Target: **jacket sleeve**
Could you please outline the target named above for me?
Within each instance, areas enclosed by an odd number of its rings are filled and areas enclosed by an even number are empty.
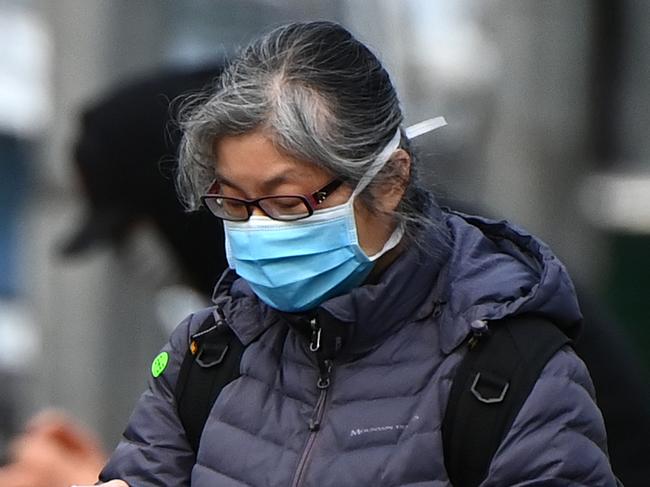
[[[191,471],[195,461],[195,454],[187,440],[177,412],[174,392],[181,364],[188,347],[188,338],[191,330],[200,319],[195,315],[191,315],[178,326],[161,352],[168,353],[168,361],[162,373],[157,378],[150,374],[148,388],[139,399],[129,420],[122,439],[112,454],[98,479],[104,482],[114,479],[124,480],[132,487],[144,487],[165,485],[174,486],[189,486]]]
[[[564,347],[549,361],[496,453],[482,487],[513,486],[617,486],[617,480],[611,469],[607,453],[605,428],[602,416],[596,404],[593,386],[585,365],[570,348]]]

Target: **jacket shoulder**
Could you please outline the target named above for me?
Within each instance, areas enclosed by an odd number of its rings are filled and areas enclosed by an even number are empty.
[[[608,460],[604,422],[596,403],[593,385],[586,367],[570,346],[565,346],[552,357],[543,370],[496,454],[490,467],[488,476],[483,486],[511,485],[542,478],[579,485],[594,485],[613,486],[617,485]]]
[[[217,308],[214,306],[210,306],[196,311],[186,317],[174,330],[170,336],[169,341],[169,345],[174,353],[180,353],[184,354],[188,348],[191,336],[198,331],[202,323],[214,313]]]

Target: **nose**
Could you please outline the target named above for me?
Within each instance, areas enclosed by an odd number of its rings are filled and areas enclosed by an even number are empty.
[[[256,206],[254,206],[252,210],[252,215],[255,216],[266,216],[266,213],[260,208]]]

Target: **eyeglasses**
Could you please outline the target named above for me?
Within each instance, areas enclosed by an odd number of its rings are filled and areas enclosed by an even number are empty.
[[[283,221],[293,221],[305,218],[313,214],[317,206],[322,204],[324,200],[342,184],[341,180],[335,179],[322,188],[311,194],[303,195],[280,195],[266,196],[251,200],[233,197],[229,197],[212,192],[219,189],[219,184],[216,180],[207,193],[201,197],[201,201],[210,212],[215,216],[222,219],[232,221],[247,221],[253,213],[254,208],[259,208],[271,219]]]

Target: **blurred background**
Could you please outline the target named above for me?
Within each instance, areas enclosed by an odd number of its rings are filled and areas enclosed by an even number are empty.
[[[98,431],[108,448],[116,442],[148,375],[150,363],[174,324],[206,298],[181,286],[181,273],[160,237],[148,223],[137,225],[120,246],[97,246],[74,257],[64,257],[60,250],[86,216],[82,185],[73,161],[73,146],[79,134],[83,110],[113,89],[168,68],[194,68],[217,62],[262,31],[290,20],[329,19],[342,23],[380,55],[394,78],[409,123],[444,114],[450,126],[418,141],[426,181],[449,204],[473,209],[520,224],[550,243],[590,299],[607,309],[629,341],[647,379],[650,369],[650,173],[650,2],[639,0],[401,0],[69,0],[0,0],[0,380],[0,430],[6,436],[37,410],[49,405],[63,407]]]

